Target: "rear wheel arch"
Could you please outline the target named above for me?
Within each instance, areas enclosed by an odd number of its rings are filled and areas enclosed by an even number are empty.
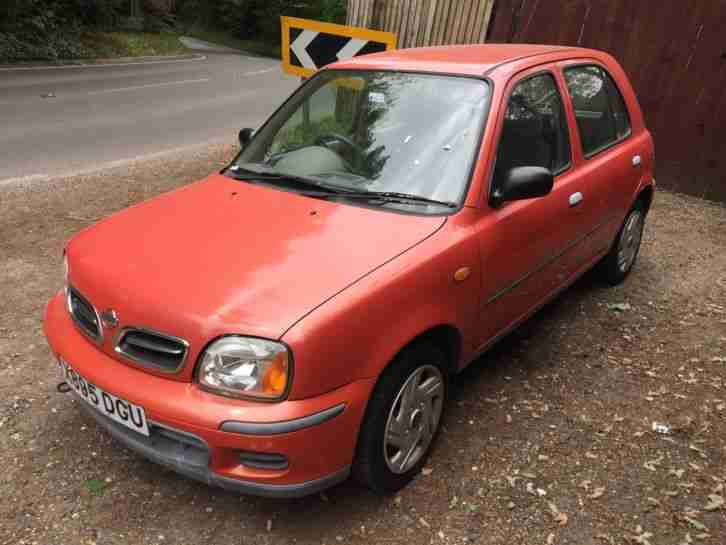
[[[648,216],[647,215],[651,206],[653,200],[654,194],[654,189],[652,184],[648,184],[640,190],[636,198],[635,203],[641,203],[643,208],[644,215]]]

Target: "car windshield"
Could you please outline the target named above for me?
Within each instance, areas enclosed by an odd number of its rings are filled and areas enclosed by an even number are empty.
[[[490,89],[485,81],[472,78],[386,71],[361,71],[325,70],[315,76],[284,104],[256,134],[234,162],[233,171],[279,174],[319,181],[321,186],[346,191],[409,195],[421,198],[404,203],[410,206],[440,207],[426,198],[446,204],[460,203],[466,190],[489,103]],[[401,206],[404,201],[398,200],[393,206]]]

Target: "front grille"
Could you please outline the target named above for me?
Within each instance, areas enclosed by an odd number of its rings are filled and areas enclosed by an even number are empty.
[[[117,340],[115,349],[117,353],[137,363],[166,372],[175,372],[181,367],[185,360],[188,350],[188,343],[184,340],[151,330],[139,328],[127,328],[122,331]]]
[[[74,322],[82,332],[97,342],[101,340],[101,329],[98,315],[93,305],[80,294],[76,289],[69,287],[67,291],[67,304],[69,312]]]

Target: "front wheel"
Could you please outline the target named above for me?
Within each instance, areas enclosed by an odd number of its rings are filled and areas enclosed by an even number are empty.
[[[359,482],[379,493],[392,493],[401,489],[413,479],[425,462],[439,429],[447,393],[445,356],[437,346],[429,343],[419,343],[404,350],[382,375],[369,402],[359,437],[353,468],[353,474]]]
[[[645,215],[642,204],[638,202],[629,212],[612,247],[601,263],[601,270],[606,281],[612,285],[617,285],[625,279],[632,269],[639,252],[644,227]]]

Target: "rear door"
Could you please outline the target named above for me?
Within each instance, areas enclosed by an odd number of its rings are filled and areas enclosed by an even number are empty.
[[[603,65],[594,62],[580,61],[562,63],[561,67],[567,90],[567,105],[575,122],[578,137],[574,140],[581,163],[578,168],[585,182],[582,192],[584,202],[590,207],[589,233],[582,257],[584,261],[606,251],[611,243],[624,217],[623,203],[628,202],[638,184],[644,159],[642,146],[633,138],[630,117],[621,93],[612,77]]]
[[[485,207],[478,225],[482,264],[483,286],[480,326],[482,348],[496,336],[528,315],[572,274],[573,254],[578,251],[592,213],[590,202],[581,199],[586,183],[574,166],[570,142],[575,133],[568,123],[563,101],[564,82],[554,66],[543,66],[522,73],[510,81],[505,94],[506,108],[498,121],[498,138],[496,162],[490,185],[490,193],[496,190],[505,173],[512,168],[522,166],[540,166],[550,169],[555,177],[553,191],[545,197],[505,203],[497,207]]]

